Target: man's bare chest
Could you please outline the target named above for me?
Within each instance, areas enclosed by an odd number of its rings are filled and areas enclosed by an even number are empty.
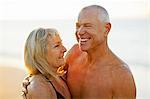
[[[80,69],[78,64],[78,66],[74,66],[74,67],[69,69],[68,71],[68,75],[67,80],[69,83],[69,88],[71,88],[72,92],[78,94],[76,93],[80,93],[80,95],[88,94],[89,95],[94,95],[98,96],[97,95],[104,92],[104,91],[108,91],[104,93],[108,93],[111,89],[112,82],[111,79],[111,73],[109,73],[109,70],[102,70],[98,68],[97,69],[99,70],[95,70],[84,68],[82,68],[82,65]]]

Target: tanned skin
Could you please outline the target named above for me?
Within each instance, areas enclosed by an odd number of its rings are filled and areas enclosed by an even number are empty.
[[[111,28],[111,23],[107,22],[102,22],[98,17],[98,10],[95,8],[90,7],[81,11],[79,15],[78,21],[76,26],[77,30],[76,32],[76,36],[78,43],[73,46],[66,56],[66,62],[68,67],[68,71],[66,77],[66,81],[72,96],[72,99],[135,99],[136,97],[136,89],[135,84],[132,73],[126,63],[124,62],[115,55],[109,48],[107,42],[107,37],[109,32]]]
[[[67,84],[70,90],[73,99],[135,99],[136,97],[136,89],[133,77],[131,72],[127,65],[114,54],[109,48],[107,44],[107,36],[111,28],[111,24],[106,22],[101,22],[98,18],[97,10],[94,8],[89,8],[82,11],[81,12],[78,19],[76,36],[79,43],[73,46],[71,50],[68,53],[66,57],[67,62],[68,66],[67,80]]]

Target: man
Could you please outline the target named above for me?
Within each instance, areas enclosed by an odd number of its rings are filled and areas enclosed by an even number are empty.
[[[73,99],[135,99],[136,97],[136,90],[134,80],[132,74],[129,69],[127,65],[114,54],[109,48],[107,42],[107,37],[109,32],[111,28],[111,25],[109,21],[109,17],[107,12],[103,7],[96,5],[92,5],[84,8],[81,11],[78,18],[78,22],[76,24],[76,37],[78,41],[78,44],[74,45],[71,50],[70,50],[66,56],[66,61],[68,65],[67,79],[67,83],[71,93]]]
[[[109,17],[107,12],[103,7],[95,5],[84,7],[81,11],[78,18],[78,22],[76,24],[76,36],[79,43],[78,45],[74,45],[72,49],[69,51],[66,57],[67,63],[69,65],[68,69],[67,78],[67,82],[68,86],[70,89],[73,99],[135,99],[136,97],[136,90],[134,80],[132,74],[129,69],[127,65],[114,54],[109,48],[107,42],[107,37],[109,32],[111,28],[111,25],[109,21]]]

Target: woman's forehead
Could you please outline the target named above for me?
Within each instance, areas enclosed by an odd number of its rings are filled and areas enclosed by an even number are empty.
[[[61,42],[61,38],[60,38],[59,34],[57,34],[52,37],[55,43],[56,42]]]
[[[48,37],[48,41],[55,43],[57,43],[61,42],[61,38],[60,38],[59,34],[56,34],[50,37]]]

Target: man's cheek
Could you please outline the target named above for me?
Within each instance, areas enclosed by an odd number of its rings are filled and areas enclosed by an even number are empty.
[[[79,42],[79,38],[77,34],[77,30],[75,33],[75,34],[77,42]]]

